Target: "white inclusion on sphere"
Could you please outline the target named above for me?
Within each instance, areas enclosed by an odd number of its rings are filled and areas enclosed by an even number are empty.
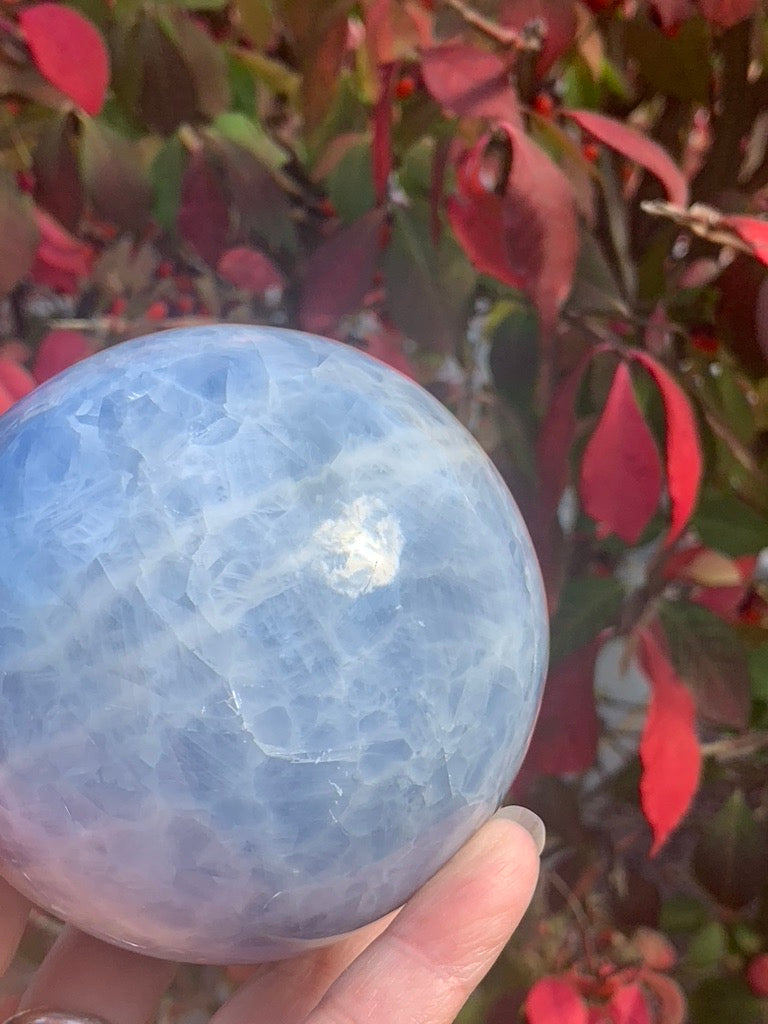
[[[398,521],[378,498],[363,495],[344,507],[339,517],[323,521],[313,535],[312,541],[318,549],[313,560],[315,568],[332,589],[346,596],[354,598],[378,588],[391,584],[398,573],[404,541]]]

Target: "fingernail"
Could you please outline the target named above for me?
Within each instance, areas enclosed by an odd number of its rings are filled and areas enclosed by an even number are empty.
[[[514,805],[504,807],[497,811],[495,817],[513,821],[526,830],[531,836],[539,854],[542,854],[546,839],[546,828],[541,818],[534,812],[524,807]]]

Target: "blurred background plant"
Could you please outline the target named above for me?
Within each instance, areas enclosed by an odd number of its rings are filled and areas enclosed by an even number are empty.
[[[220,321],[296,326],[356,345],[421,381],[465,422],[492,457],[526,514],[543,568],[553,620],[551,669],[539,725],[513,795],[539,810],[550,828],[542,884],[524,927],[461,1015],[464,1024],[748,1024],[768,1020],[768,214],[768,19],[760,0],[87,0],[63,4],[2,1],[0,18],[0,411],[56,372],[100,348],[162,327]],[[243,972],[183,971],[164,1010],[167,1019],[201,1020]],[[4,993],[45,948],[50,925],[39,917]]]

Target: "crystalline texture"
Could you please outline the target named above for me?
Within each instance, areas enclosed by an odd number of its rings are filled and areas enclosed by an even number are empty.
[[[537,709],[546,659],[546,618],[539,574],[527,534],[510,496],[480,448],[449,413],[420,387],[353,349],[295,332],[237,326],[173,331],[119,346],[78,365],[37,390],[0,421],[0,871],[35,900],[89,932],[155,955],[205,962],[246,962],[288,955],[380,916],[401,903],[437,869],[492,812],[518,768]]]

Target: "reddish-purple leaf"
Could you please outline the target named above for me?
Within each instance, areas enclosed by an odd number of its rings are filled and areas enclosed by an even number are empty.
[[[652,855],[658,851],[686,813],[698,787],[701,768],[701,751],[695,727],[696,714],[694,698],[689,690],[676,674],[668,655],[657,636],[646,630],[640,636],[639,659],[651,691],[650,705],[640,744],[640,756],[643,770],[640,786],[641,807],[653,831]]]
[[[65,294],[74,294],[78,292],[83,282],[89,276],[95,255],[91,247],[73,236],[44,211],[35,207],[34,215],[39,233],[39,242],[31,269],[30,275],[34,281]]]
[[[218,261],[217,269],[218,275],[236,287],[260,296],[273,296],[279,299],[286,286],[286,279],[282,273],[265,254],[252,248],[243,246],[233,248],[225,252]]]
[[[11,176],[4,172],[0,176],[0,295],[7,295],[30,270],[39,241],[39,229],[35,222],[29,200],[21,194]]]
[[[588,1012],[586,1003],[570,982],[563,977],[545,977],[538,980],[531,988],[525,1001],[525,1011],[527,1024],[588,1024]]]
[[[514,287],[522,288],[536,304],[546,335],[554,326],[560,306],[570,291],[578,249],[578,228],[574,196],[567,178],[543,151],[521,130],[510,124],[502,124],[511,150],[511,169],[506,181],[500,180],[488,157],[489,136],[485,136],[459,159],[456,194],[448,201],[448,214],[452,228],[464,250],[478,269]]]
[[[40,343],[35,358],[32,371],[33,376],[38,383],[45,381],[72,365],[93,354],[94,349],[89,338],[81,332],[57,329],[48,332]]]
[[[215,266],[227,246],[230,226],[229,207],[219,181],[202,152],[195,152],[188,162],[182,183],[181,203],[177,223],[181,235],[209,265]]]
[[[657,14],[662,30],[667,33],[672,32],[696,13],[694,0],[654,0],[653,6]]]
[[[373,111],[372,166],[375,196],[377,204],[381,204],[386,200],[389,177],[392,169],[392,141],[391,137],[392,107],[392,87],[395,64],[386,64],[379,67],[379,96]]]
[[[663,479],[661,461],[653,436],[638,407],[634,393],[630,373],[626,363],[621,362],[617,369],[606,404],[598,424],[586,448],[581,466],[580,493],[583,508],[596,522],[603,535],[615,534],[629,544],[637,543],[657,509],[661,496]]]
[[[578,25],[575,3],[571,0],[504,0],[499,11],[499,22],[504,26],[525,33],[541,27],[541,48],[536,59],[536,74],[542,78],[557,60],[567,52],[576,40]]]
[[[357,310],[370,286],[377,266],[385,214],[384,210],[376,209],[339,230],[316,249],[308,262],[299,306],[299,321],[302,329],[322,334],[332,332],[342,316]]]
[[[723,219],[724,225],[731,228],[751,249],[756,258],[768,266],[768,221],[744,216],[731,216]]]
[[[95,26],[76,11],[60,3],[43,3],[23,9],[19,15],[20,27],[39,72],[52,84],[90,115],[95,116],[103,106],[110,73],[109,57],[103,38]]]
[[[665,150],[655,142],[637,130],[617,120],[592,111],[571,109],[562,112],[593,137],[621,154],[630,160],[639,164],[659,179],[667,192],[670,202],[680,206],[687,206],[689,197],[688,184],[681,170]]]
[[[27,370],[9,358],[0,358],[0,385],[15,401],[25,396],[36,386],[36,382]]]
[[[556,388],[540,431],[537,444],[538,487],[539,503],[547,517],[553,517],[568,481],[570,466],[570,452],[576,426],[575,403],[584,375],[592,355],[588,353]]]
[[[584,772],[595,764],[600,728],[595,704],[594,685],[595,664],[600,642],[595,641],[562,659],[549,671],[538,719],[521,772],[529,778],[538,775],[556,775]],[[569,727],[562,727],[565,721]]]
[[[698,6],[703,16],[711,23],[723,29],[729,28],[753,15],[758,6],[759,0],[697,0]]]
[[[671,507],[671,520],[666,543],[671,544],[680,536],[696,507],[703,470],[703,457],[694,413],[686,394],[668,371],[649,355],[639,350],[634,350],[631,355],[643,365],[653,378],[661,394],[666,418],[666,451],[665,455],[667,483]]]
[[[482,117],[518,124],[520,115],[517,97],[511,83],[509,67],[499,56],[482,49],[461,43],[450,43],[422,51],[421,70],[425,85],[432,96],[446,110],[458,116]]]

